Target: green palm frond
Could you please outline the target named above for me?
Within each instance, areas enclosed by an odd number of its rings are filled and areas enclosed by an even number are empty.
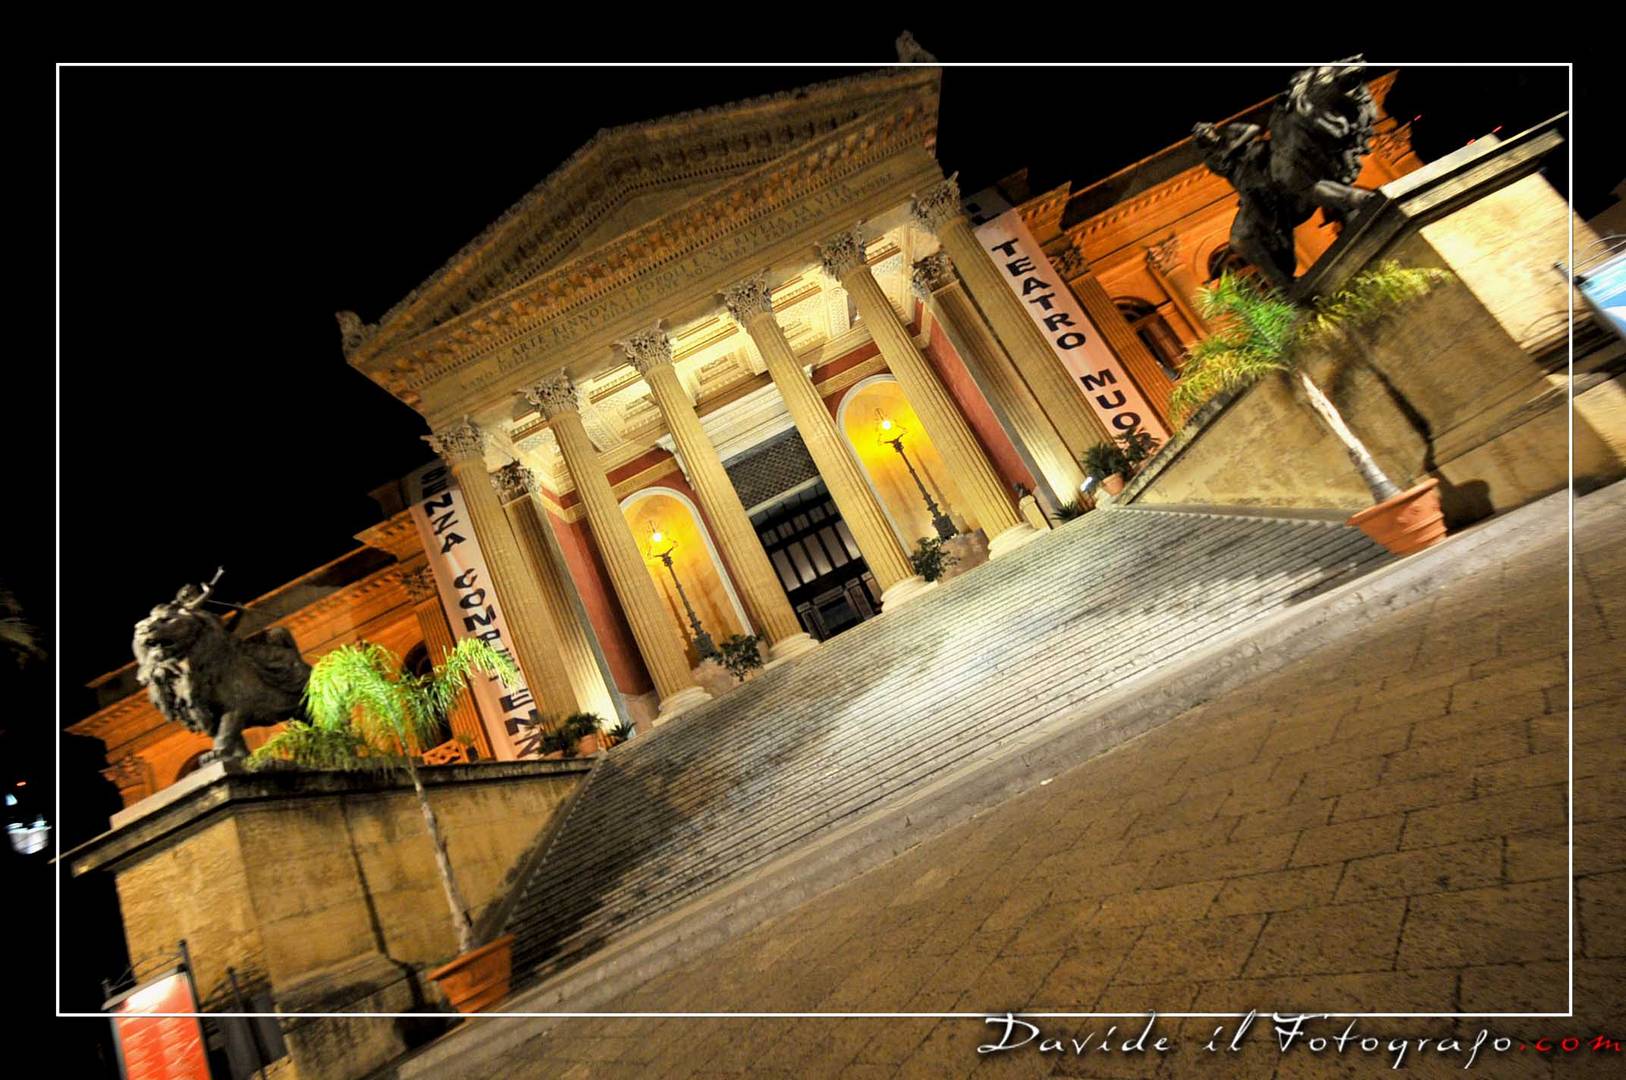
[[[1307,346],[1324,342],[1417,299],[1453,278],[1448,270],[1402,266],[1390,259],[1357,274],[1342,288],[1305,306],[1297,305],[1278,292],[1264,288],[1252,278],[1223,274],[1214,284],[1197,290],[1198,311],[1216,326],[1213,333],[1188,351],[1170,401],[1171,418],[1181,424],[1217,394],[1241,389],[1272,372],[1293,370],[1307,353]]]
[[[251,768],[262,768],[276,761],[294,762],[308,768],[342,770],[382,769],[390,766],[389,756],[372,752],[368,745],[350,729],[336,730],[314,725],[298,720],[291,720],[280,731],[265,742],[249,759]]]
[[[280,759],[319,769],[389,769],[409,766],[411,757],[441,738],[443,721],[477,669],[514,681],[518,672],[512,660],[483,640],[463,640],[456,645],[439,669],[422,677],[403,671],[399,656],[383,646],[364,641],[334,649],[314,665],[304,695],[309,722],[293,721],[252,755],[254,765]]]
[[[455,705],[461,692],[470,685],[476,672],[497,676],[505,682],[517,681],[518,669],[508,654],[497,650],[484,640],[465,639],[458,642],[431,677],[426,680],[425,697],[436,712],[437,718],[448,714]]]
[[[1439,286],[1453,279],[1453,275],[1445,269],[1422,267],[1404,267],[1394,260],[1385,260],[1352,277],[1343,287],[1324,297],[1317,298],[1309,307],[1299,345],[1327,339],[1347,330],[1372,321],[1426,295]]]

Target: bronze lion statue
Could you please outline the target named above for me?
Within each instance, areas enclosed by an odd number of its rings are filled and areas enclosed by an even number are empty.
[[[205,762],[243,758],[248,752],[242,733],[245,727],[271,724],[292,718],[305,719],[303,696],[311,671],[288,630],[275,626],[239,640],[219,616],[202,609],[220,576],[220,571],[202,589],[187,583],[172,601],[159,604],[135,626],[133,645],[139,683],[147,687],[150,699],[166,718],[213,739],[213,748],[203,757]]]

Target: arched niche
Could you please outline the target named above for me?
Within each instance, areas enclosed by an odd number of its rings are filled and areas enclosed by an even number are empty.
[[[920,538],[937,536],[931,515],[906,465],[892,446],[881,440],[880,420],[884,418],[904,429],[903,448],[920,479],[937,504],[963,532],[978,528],[981,524],[963,514],[963,503],[950,471],[894,376],[882,373],[857,382],[842,399],[837,410],[837,423],[903,547],[912,552]]]
[[[733,634],[749,634],[753,631],[714,543],[695,504],[685,493],[664,486],[640,489],[621,501],[621,510],[641,552],[645,555],[645,564],[671,618],[680,641],[689,642],[693,636],[684,608],[673,582],[673,576],[659,559],[651,556],[651,527],[661,534],[658,550],[675,541],[677,546],[672,552],[673,570],[705,631],[716,644]]]

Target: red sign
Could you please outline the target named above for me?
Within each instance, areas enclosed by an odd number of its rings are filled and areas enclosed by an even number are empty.
[[[143,1014],[197,1013],[188,975],[181,970],[132,991],[113,1007],[113,1025],[126,1080],[210,1080],[201,1021],[195,1016],[168,1016]]]

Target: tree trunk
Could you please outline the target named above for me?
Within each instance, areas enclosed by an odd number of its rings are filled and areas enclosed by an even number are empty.
[[[437,818],[430,804],[415,765],[409,763],[408,767],[425,821],[428,834],[434,850],[441,879],[451,911],[458,938],[460,954],[470,952],[475,945],[473,924],[467,906],[456,883],[446,846],[440,831]]]
[[[1334,404],[1302,369],[1296,373],[1314,411],[1343,444],[1351,460],[1370,489],[1375,504],[1401,494],[1400,490],[1383,472],[1364,445],[1347,426]]]

